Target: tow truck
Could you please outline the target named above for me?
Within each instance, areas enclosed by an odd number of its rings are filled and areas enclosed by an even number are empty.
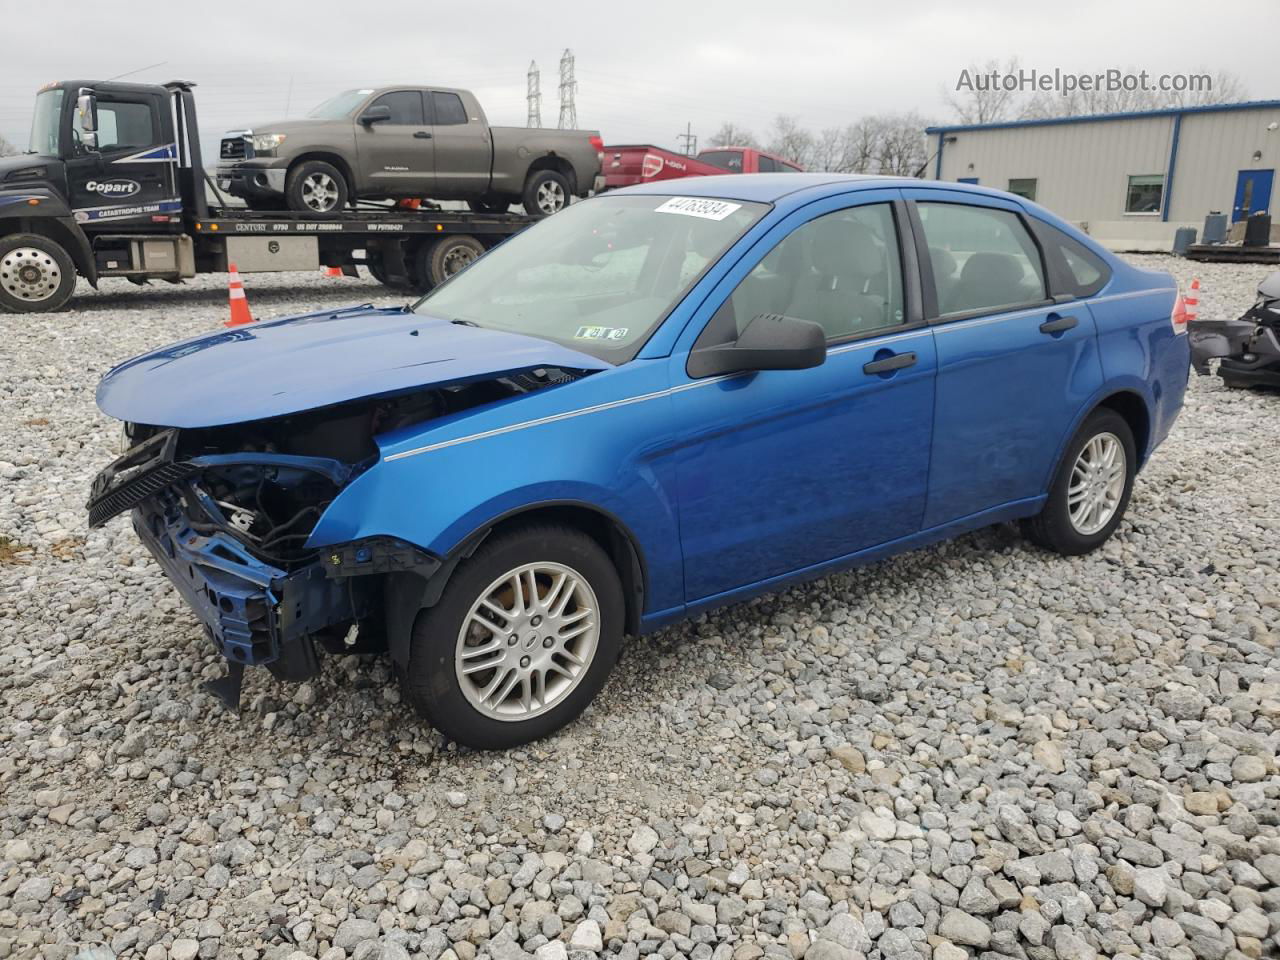
[[[122,277],[141,285],[155,279],[178,283],[199,273],[224,272],[232,262],[241,273],[311,270],[334,266],[351,276],[361,264],[379,281],[398,290],[425,292],[534,220],[526,215],[445,210],[429,205],[361,205],[324,215],[244,209],[230,204],[210,181],[202,161],[192,82],[176,81],[159,85],[101,81],[65,81],[48,84],[37,92],[29,153],[0,159],[0,309],[20,313],[57,311],[67,305],[81,276],[95,289],[101,277]]]

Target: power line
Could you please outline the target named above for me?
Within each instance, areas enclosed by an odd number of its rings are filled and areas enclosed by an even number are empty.
[[[577,85],[574,75],[575,60],[571,50],[566,48],[560,61],[560,76],[559,95],[560,107],[558,127],[562,129],[576,129],[578,124],[575,99]]]
[[[542,128],[541,109],[540,72],[535,61],[531,61],[527,75],[527,118],[526,127],[531,128]]]
[[[676,139],[684,141],[685,147],[684,151],[687,156],[692,156],[696,153],[697,143],[697,136],[692,134],[691,129],[691,123],[687,123],[685,132],[681,134],[676,134]]]

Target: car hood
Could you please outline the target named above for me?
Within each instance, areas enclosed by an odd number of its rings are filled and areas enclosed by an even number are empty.
[[[535,337],[467,326],[408,312],[404,309],[364,306],[260,322],[190,339],[131,359],[108,372],[97,387],[97,403],[104,412],[121,421],[182,428],[209,427],[264,419],[368,397],[391,395],[425,387],[456,384],[545,367],[597,371],[609,365],[592,356]]]

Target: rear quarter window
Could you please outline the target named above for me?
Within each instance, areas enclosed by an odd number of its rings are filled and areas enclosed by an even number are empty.
[[[1044,251],[1053,295],[1064,294],[1076,297],[1091,297],[1104,287],[1111,277],[1111,269],[1103,259],[1068,234],[1035,218],[1029,218]]]

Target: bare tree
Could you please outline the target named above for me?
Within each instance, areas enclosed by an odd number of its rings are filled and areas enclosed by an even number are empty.
[[[790,115],[779,115],[775,119],[768,147],[768,151],[807,168],[813,166],[814,138],[810,132],[801,127],[797,118]]]
[[[1021,116],[1027,119],[1131,112],[1242,101],[1247,98],[1247,90],[1237,76],[1227,71],[1212,72],[1203,69],[1193,76],[1202,81],[1193,91],[1162,91],[1136,86],[1132,89],[1102,89],[1074,90],[1068,94],[1060,94],[1050,91],[1036,93],[1024,103]],[[1136,68],[1130,68],[1125,73],[1136,77],[1141,72]],[[1155,83],[1154,78],[1149,78],[1148,83]]]
[[[12,144],[4,138],[0,136],[0,157],[11,156],[17,155],[20,151]]]
[[[758,147],[758,142],[754,134],[749,130],[730,121],[725,121],[720,127],[707,141],[710,146],[737,146]]]
[[[962,123],[971,124],[997,122],[1009,118],[1013,113],[1017,91],[1004,84],[1004,78],[1018,74],[1020,68],[1018,59],[1013,57],[1003,64],[993,58],[982,64],[972,64],[961,71],[954,90],[948,92],[944,90],[944,97]]]
[[[1249,96],[1248,90],[1237,75],[1228,71],[1211,72],[1201,67],[1195,74],[1209,81],[1199,89],[1166,94],[1167,106],[1176,107],[1184,107],[1239,102],[1247,100]]]
[[[877,163],[879,173],[907,177],[913,176],[927,159],[926,140],[923,130],[930,124],[916,112],[882,116],[877,118],[880,125],[880,136]]]

